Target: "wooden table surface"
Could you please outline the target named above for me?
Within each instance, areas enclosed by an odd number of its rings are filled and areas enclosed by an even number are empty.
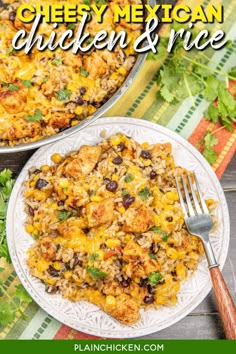
[[[145,337],[143,338],[164,339],[221,339],[225,338],[215,301],[213,292],[211,292],[207,297],[192,313],[176,324],[164,330]],[[231,235],[229,251],[227,260],[223,270],[224,276],[234,300],[236,303],[236,155],[235,155],[224,174],[221,180],[221,183],[225,193],[228,204],[231,224]],[[20,153],[0,156],[0,169],[7,167],[11,169],[16,177],[29,157],[32,155],[33,151],[29,151]]]

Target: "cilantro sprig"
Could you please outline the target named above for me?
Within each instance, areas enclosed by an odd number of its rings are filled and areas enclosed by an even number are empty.
[[[150,228],[149,231],[153,231],[154,233],[162,235],[162,240],[165,242],[167,242],[169,237],[171,234],[169,234],[164,231],[158,226],[154,226]]]
[[[28,303],[32,301],[31,297],[27,293],[22,285],[17,285],[14,294],[10,295],[7,291],[2,279],[0,279],[0,326],[5,326],[12,322],[15,318],[19,312],[24,319],[25,317],[21,310],[22,303]],[[0,258],[4,258],[7,263],[11,263],[9,252],[6,239],[6,220],[7,204],[14,184],[14,180],[12,176],[12,172],[8,169],[5,169],[0,172]],[[4,267],[0,267],[0,273],[5,271]]]
[[[236,66],[227,71],[223,69],[219,69],[214,67],[215,63],[207,56],[202,52],[200,53],[195,50],[188,52],[184,50],[181,42],[177,42],[172,53],[168,54],[167,49],[168,38],[162,37],[158,46],[158,54],[149,54],[148,58],[154,60],[158,60],[166,58],[158,74],[157,83],[159,87],[158,97],[169,103],[174,104],[180,102],[189,97],[192,99],[193,105],[195,105],[194,96],[200,93],[203,98],[211,103],[205,113],[205,119],[215,124],[220,122],[222,129],[232,131],[236,120],[236,99],[228,92],[229,80],[236,81]],[[209,139],[201,139],[202,145],[198,147],[211,165],[216,161],[218,154],[212,147],[217,144],[214,130],[207,132],[211,134]],[[173,28],[178,30],[177,24],[173,24]],[[192,31],[193,38],[198,34]],[[235,51],[231,43],[229,43],[230,48]],[[210,62],[214,65],[209,66]]]
[[[162,276],[161,273],[158,272],[158,271],[154,271],[148,275],[148,284],[152,285],[150,286],[154,286],[156,285],[162,280]]]

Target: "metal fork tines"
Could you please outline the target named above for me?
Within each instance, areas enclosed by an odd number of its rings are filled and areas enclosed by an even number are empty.
[[[188,174],[180,176],[180,178],[176,177],[175,176],[177,189],[179,196],[180,203],[184,214],[184,218],[186,226],[189,232],[190,233],[201,238],[204,247],[208,262],[210,268],[218,266],[213,251],[211,244],[209,240],[209,234],[213,227],[213,222],[211,217],[207,206],[202,193],[200,189],[198,181],[196,177],[195,173]]]

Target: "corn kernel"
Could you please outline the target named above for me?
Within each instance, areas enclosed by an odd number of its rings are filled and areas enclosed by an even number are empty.
[[[212,199],[208,199],[204,202],[206,202],[207,206],[210,206],[214,204],[216,202]]]
[[[185,266],[181,263],[178,263],[176,266],[176,273],[179,279],[180,278],[182,281],[186,276],[186,270]]]
[[[73,126],[71,127],[76,126],[79,122],[80,121],[75,119],[71,121],[71,126]]]
[[[50,206],[51,209],[56,210],[57,210],[58,206],[57,203],[52,203]]]
[[[141,144],[144,149],[148,147],[149,145],[149,143],[148,142],[144,142]]]
[[[145,160],[143,160],[143,165],[146,167],[150,166],[152,163],[153,162],[149,159]]]
[[[39,272],[43,272],[47,270],[50,264],[51,263],[43,259],[39,259],[41,260],[37,263],[37,269]]]
[[[109,295],[107,296],[106,297],[106,305],[110,307],[112,307],[116,305],[116,298],[114,296],[110,295]]]
[[[47,278],[46,277],[45,282],[50,285],[54,285],[55,284],[57,280],[52,278]]]
[[[115,146],[121,143],[121,137],[119,136],[115,136],[117,137],[113,137],[111,140],[111,145],[114,146]]]
[[[67,280],[71,278],[72,274],[72,271],[67,271],[63,273],[65,279],[67,279]]]
[[[120,246],[120,240],[116,239],[108,239],[106,242],[107,247],[110,248],[114,248]]]
[[[75,114],[80,115],[83,113],[83,107],[81,106],[77,106],[75,110]]]
[[[95,196],[91,196],[90,199],[92,202],[99,202],[103,200],[103,198],[99,196],[93,195]]]
[[[135,276],[134,281],[135,283],[139,284],[140,280],[140,278],[136,277]]]
[[[58,153],[54,153],[51,157],[51,159],[54,163],[59,164],[62,160],[62,156]]]
[[[119,176],[117,174],[113,174],[112,176],[112,180],[117,181],[119,180]]]
[[[61,263],[56,261],[55,263],[54,261],[53,267],[57,270],[59,271],[61,268]]]
[[[197,253],[193,251],[192,250],[189,254],[190,258],[194,260],[198,260],[199,258],[199,257],[198,253]]]
[[[59,181],[59,183],[60,187],[64,189],[64,188],[68,188],[69,186],[69,182],[67,178],[61,178]]]
[[[34,230],[34,226],[32,225],[27,225],[25,228],[26,232],[31,233],[29,234],[33,233]]]
[[[178,194],[179,193],[175,192],[171,191],[173,192],[168,192],[165,194],[166,198],[170,200],[177,201],[179,200]]]
[[[125,209],[123,206],[121,207],[119,207],[118,210],[121,214],[124,214],[126,210]]]
[[[184,251],[178,251],[177,253],[177,257],[178,259],[182,259],[186,256],[186,252]]]
[[[33,229],[40,230],[41,228],[41,223],[39,222],[34,222],[33,227],[35,228]]]
[[[47,172],[50,170],[50,166],[48,165],[43,165],[39,168],[42,170],[40,171]]]
[[[123,66],[119,68],[118,71],[119,73],[125,76],[127,72],[127,71]]]
[[[174,260],[178,259],[178,252],[173,248],[168,248],[166,252],[167,256],[172,259]]]
[[[118,76],[119,75],[115,72],[113,72],[110,77],[111,80],[117,80]]]

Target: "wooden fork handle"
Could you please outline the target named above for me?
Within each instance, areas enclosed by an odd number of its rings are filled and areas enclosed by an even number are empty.
[[[213,286],[214,291],[220,315],[222,320],[225,333],[227,339],[232,339],[230,340],[236,339],[236,309],[233,301],[230,294],[219,267],[214,267],[210,269]]]

